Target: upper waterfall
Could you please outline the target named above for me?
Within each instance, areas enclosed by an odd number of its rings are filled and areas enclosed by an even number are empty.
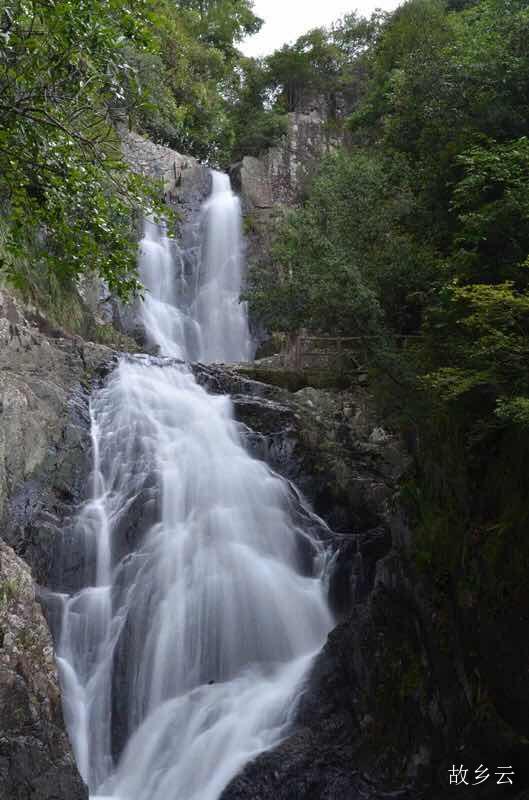
[[[144,235],[140,245],[140,276],[146,290],[142,306],[142,317],[149,341],[160,348],[161,353],[193,361],[214,362],[243,362],[252,359],[254,349],[249,331],[247,305],[239,299],[244,279],[245,262],[240,199],[231,190],[229,176],[213,170],[211,176],[212,189],[209,198],[203,203],[200,215],[198,239],[198,256],[192,263],[192,270],[186,269],[186,262],[175,241],[169,238],[165,228],[147,220],[144,225]]]

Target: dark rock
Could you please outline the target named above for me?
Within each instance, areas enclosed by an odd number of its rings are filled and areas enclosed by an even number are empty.
[[[0,794],[8,800],[87,800],[88,792],[78,773],[64,726],[61,707],[59,684],[50,632],[39,606],[36,601],[32,577],[28,568],[6,544],[0,544]]]
[[[196,379],[210,391],[232,394],[236,418],[243,424],[241,430],[251,450],[282,475],[296,484],[312,503],[316,512],[326,520],[332,529],[341,533],[353,533],[374,529],[387,519],[398,478],[408,466],[408,459],[397,436],[383,431],[377,425],[377,418],[368,393],[362,388],[340,392],[309,388],[292,393],[280,387],[268,385],[249,377],[246,367],[194,365]]]
[[[59,529],[70,514],[75,514],[79,502],[83,499],[91,458],[89,404],[89,387],[113,367],[115,355],[108,347],[81,341],[77,337],[50,339],[28,325],[22,325],[18,337],[5,336],[0,349],[0,388],[2,424],[0,428],[0,517],[3,521],[3,537],[30,565],[38,582],[49,586]]]
[[[60,330],[49,336],[26,319],[24,311],[4,290],[0,294],[0,515],[2,536],[18,553],[0,541],[0,795],[8,800],[86,800],[88,793],[78,774],[62,716],[59,685],[50,632],[35,595],[34,578],[43,583],[52,582],[58,547],[84,493],[91,460],[88,404],[89,386],[112,367],[114,355],[110,349],[67,336]],[[84,564],[70,563],[68,581],[78,585]]]

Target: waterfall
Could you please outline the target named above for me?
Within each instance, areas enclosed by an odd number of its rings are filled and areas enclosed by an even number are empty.
[[[242,277],[241,210],[225,176],[214,173],[212,198],[205,204],[199,276],[190,289],[177,248],[158,227],[148,222],[141,245],[140,268],[147,290],[141,311],[149,340],[160,349],[160,356],[125,356],[91,402],[93,457],[91,492],[63,545],[65,565],[74,561],[84,565],[79,586],[64,590],[57,651],[63,689],[65,717],[79,767],[93,797],[126,800],[217,800],[226,784],[249,759],[280,741],[289,727],[310,661],[321,646],[332,624],[322,580],[325,556],[322,546],[300,521],[289,485],[247,452],[233,416],[230,397],[208,395],[181,359],[196,351],[209,359],[249,358],[251,349],[244,306],[237,301]]]
[[[200,228],[202,233],[198,259],[193,273],[186,277],[183,259],[174,240],[168,238],[163,228],[149,221],[145,223],[143,239],[140,244],[140,276],[146,291],[142,309],[142,317],[150,344],[159,346],[162,354],[206,362],[243,362],[252,359],[253,347],[249,331],[246,303],[239,301],[243,277],[243,252],[242,219],[239,198],[232,192],[228,175],[213,171],[212,176],[212,190],[209,198],[202,206]]]
[[[231,190],[229,176],[214,171],[212,178],[212,195],[203,208],[205,233],[201,255],[200,285],[195,304],[196,316],[203,335],[201,359],[207,361],[218,361],[237,362],[250,360],[252,349],[246,307],[239,301],[242,279],[243,256],[242,251],[242,221],[239,200]]]
[[[202,358],[201,331],[186,302],[190,294],[190,280],[185,276],[184,261],[176,242],[168,237],[164,227],[146,219],[144,223],[144,234],[140,243],[139,272],[144,288],[144,297],[140,307],[140,313],[148,343],[152,346],[158,347],[163,354],[182,359],[188,357],[194,361]]]

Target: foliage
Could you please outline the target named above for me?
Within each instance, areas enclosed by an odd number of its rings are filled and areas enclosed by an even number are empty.
[[[233,126],[234,144],[230,157],[234,160],[238,160],[247,155],[257,156],[268,147],[273,146],[287,131],[287,118],[281,109],[271,106],[272,78],[266,61],[256,59],[242,58],[234,74],[229,99],[230,118]]]
[[[133,125],[148,133],[153,139],[217,164],[230,160],[237,133],[233,117],[237,115],[239,96],[237,82],[243,60],[235,46],[243,37],[258,30],[262,21],[253,14],[249,0],[219,0],[212,2],[157,0],[150,5],[149,32],[154,45],[154,53],[131,48],[127,52],[128,71],[122,105]]]
[[[341,117],[341,105],[350,103],[360,93],[363,74],[361,55],[379,33],[385,16],[377,12],[369,21],[350,14],[330,29],[316,29],[303,36],[292,46],[287,46],[263,60],[244,58],[235,47],[244,36],[257,30],[262,22],[253,13],[249,0],[217,0],[213,2],[157,0],[151,6],[148,28],[154,47],[147,51],[131,47],[126,50],[125,90],[121,102],[122,109],[134,125],[156,140],[221,166],[245,155],[256,155],[279,140],[286,130],[286,113],[298,107],[304,97],[323,96],[333,118]]]
[[[418,565],[428,573],[440,609],[464,616],[470,605],[517,617],[528,613],[527,458],[529,451],[529,182],[529,8],[525,0],[482,0],[444,4],[439,0],[409,0],[384,21],[354,54],[346,70],[327,67],[311,73],[296,47],[277,56],[274,63],[291,74],[299,87],[310,86],[338,96],[347,80],[357,103],[348,119],[349,143],[322,164],[301,207],[293,212],[277,241],[274,281],[261,274],[251,287],[250,300],[272,328],[360,336],[362,353],[378,376],[373,385],[380,399],[413,441],[414,473],[407,490]]]
[[[391,330],[400,335],[414,334],[420,324],[422,309],[435,284],[436,264],[427,248],[417,245],[405,231],[404,222],[413,212],[413,198],[405,162],[394,157],[386,160],[368,152],[357,150],[352,154],[339,152],[327,158],[320,173],[313,183],[307,204],[291,215],[283,227],[275,252],[280,269],[280,279],[270,286],[259,272],[251,276],[250,300],[256,313],[275,329],[294,330],[302,326],[320,332],[373,338],[372,348],[377,342],[385,342],[387,332]]]
[[[14,283],[27,284],[28,262],[66,282],[89,270],[97,270],[115,292],[125,297],[136,288],[132,209],[153,205],[153,192],[138,179],[126,172],[121,160],[118,143],[110,121],[110,108],[122,94],[120,79],[125,70],[122,45],[132,43],[139,48],[147,46],[145,27],[147,7],[143,0],[122,3],[97,0],[36,2],[31,0],[2,0],[0,7],[0,184],[2,200],[0,206],[3,232],[0,267]]]
[[[73,288],[79,275],[98,271],[112,291],[125,298],[139,288],[135,273],[136,251],[135,221],[138,213],[160,213],[157,188],[131,174],[123,163],[116,123],[129,123],[159,140],[202,158],[217,161],[229,158],[236,137],[235,106],[240,101],[232,78],[241,58],[235,46],[246,35],[257,30],[261,22],[253,13],[250,0],[183,1],[111,0],[0,0],[0,220],[1,226],[0,269],[5,277],[30,294],[53,294],[57,286]],[[253,133],[255,149],[280,134],[276,119],[267,116]]]
[[[459,226],[455,238],[458,274],[469,280],[489,278],[493,280],[511,278],[521,286],[526,286],[528,274],[523,265],[529,252],[529,141],[525,136],[516,140],[501,144],[491,141],[473,147],[456,158],[464,171],[464,176],[455,187],[453,193],[452,207],[458,214]]]
[[[350,13],[329,29],[317,28],[300,37],[293,45],[286,45],[266,59],[270,88],[274,91],[277,105],[285,111],[295,111],[306,97],[322,97],[326,100],[330,116],[337,115],[338,95],[346,103],[359,94],[363,71],[362,66],[362,56],[369,45],[375,42],[386,16],[380,12],[375,12],[369,20]]]

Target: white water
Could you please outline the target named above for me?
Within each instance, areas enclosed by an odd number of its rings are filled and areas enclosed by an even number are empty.
[[[239,200],[231,190],[228,176],[214,171],[212,181],[212,194],[204,209],[205,234],[202,246],[200,284],[195,304],[196,317],[203,334],[201,359],[207,361],[221,361],[234,362],[250,360],[252,352],[246,308],[239,300],[241,288],[243,264],[242,253],[242,221]]]
[[[285,733],[313,655],[321,646],[332,623],[321,579],[324,560],[323,548],[298,526],[289,485],[245,452],[228,397],[208,395],[185,365],[169,359],[146,357],[123,358],[103,389],[94,396],[91,409],[94,462],[92,492],[76,523],[74,542],[87,566],[87,587],[64,599],[58,654],[63,686],[65,715],[80,771],[94,796],[124,800],[217,800],[227,783],[251,757],[278,742]],[[210,358],[227,359],[250,355],[250,340],[243,306],[235,302],[241,280],[240,210],[220,177],[215,178],[214,193],[206,208],[205,274],[196,294],[195,317],[175,309],[181,275],[177,251],[152,225],[142,244],[141,269],[151,291],[142,307],[148,335],[164,355],[184,357],[189,340]],[[116,766],[112,754],[112,721],[127,744]]]
[[[140,274],[146,290],[142,312],[150,343],[159,346],[162,354],[206,362],[242,362],[252,360],[253,347],[249,331],[246,304],[240,301],[244,262],[243,255],[242,222],[239,198],[231,190],[229,176],[213,171],[211,197],[203,204],[201,225],[202,235],[199,255],[194,274],[186,275],[183,260],[174,241],[169,239],[159,227],[149,222],[145,224],[144,237],[140,245]]]

